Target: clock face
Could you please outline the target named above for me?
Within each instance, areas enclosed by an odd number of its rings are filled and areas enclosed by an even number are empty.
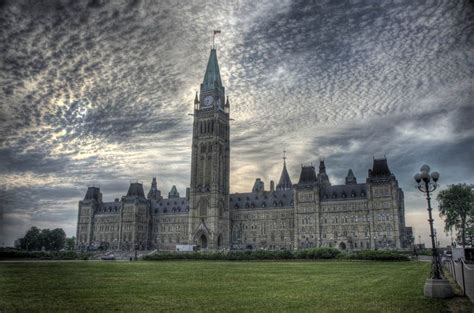
[[[211,106],[213,101],[213,97],[211,96],[206,96],[204,99],[204,106],[207,107]]]

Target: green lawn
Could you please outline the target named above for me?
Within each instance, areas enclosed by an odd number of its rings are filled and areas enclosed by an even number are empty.
[[[237,311],[273,312],[280,311],[324,312],[446,312],[455,300],[434,300],[423,297],[423,285],[429,271],[429,263],[413,262],[330,261],[310,262],[298,262],[294,261],[276,262],[167,261],[159,262],[106,262],[94,261],[52,262],[0,263],[0,312],[21,311],[35,312],[42,311],[123,311],[132,312],[155,311],[209,311],[222,312]]]

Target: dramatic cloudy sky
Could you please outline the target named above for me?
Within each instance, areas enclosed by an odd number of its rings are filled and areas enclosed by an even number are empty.
[[[203,77],[214,28],[223,31],[218,38],[218,56],[223,80],[231,100],[231,154],[231,192],[249,191],[256,176],[268,183],[270,179],[277,180],[282,167],[281,152],[286,147],[291,178],[297,183],[301,164],[315,163],[324,156],[332,183],[341,183],[350,167],[360,181],[364,181],[373,158],[386,156],[406,195],[406,219],[423,241],[427,241],[427,215],[423,198],[415,189],[412,176],[424,162],[441,173],[441,188],[460,182],[474,183],[474,104],[474,14],[472,4],[467,1],[250,1],[238,0],[216,1],[12,1],[0,1],[0,245],[9,245],[30,226],[63,227],[69,235],[74,235],[78,203],[89,185],[100,185],[106,201],[124,195],[131,180],[143,182],[148,190],[152,176],[156,176],[161,190],[166,193],[174,183],[183,194],[190,178],[191,113],[194,95]]]

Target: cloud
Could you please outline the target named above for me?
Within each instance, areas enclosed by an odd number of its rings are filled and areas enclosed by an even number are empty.
[[[188,115],[203,76],[213,29],[222,29],[217,41],[221,74],[232,105],[231,146],[231,191],[250,190],[256,175],[267,181],[278,179],[282,166],[281,153],[284,147],[288,152],[287,165],[293,181],[297,181],[301,164],[326,159],[329,173],[336,183],[342,182],[348,168],[353,168],[359,180],[363,180],[374,156],[387,155],[391,169],[407,193],[407,210],[418,210],[422,205],[411,192],[411,176],[423,162],[441,171],[443,184],[473,181],[474,171],[470,157],[473,151],[472,101],[473,7],[467,2],[437,4],[404,2],[265,1],[179,2],[168,0],[157,3],[148,1],[5,1],[0,8],[0,39],[5,44],[0,47],[0,169],[2,205],[4,237],[10,242],[27,227],[35,224],[68,225],[68,234],[73,235],[77,203],[88,185],[100,185],[106,199],[110,200],[125,193],[129,182],[138,180],[148,184],[157,175],[160,187],[165,194],[175,183],[182,193],[189,182],[192,119]]]

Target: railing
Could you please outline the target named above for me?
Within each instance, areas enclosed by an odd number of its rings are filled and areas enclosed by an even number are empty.
[[[444,259],[444,265],[452,275],[456,283],[460,286],[462,290],[464,295],[469,297],[470,301],[474,303],[474,264],[466,264],[464,259],[462,258],[455,260],[451,257]]]

